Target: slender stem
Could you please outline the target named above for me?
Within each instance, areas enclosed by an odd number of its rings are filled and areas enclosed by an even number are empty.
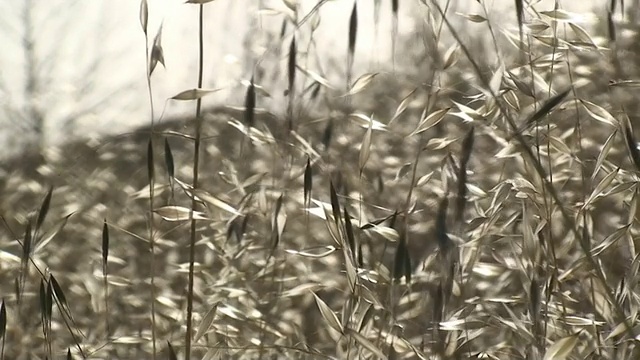
[[[190,359],[191,349],[192,318],[193,310],[194,265],[195,261],[196,225],[196,220],[193,216],[197,203],[196,198],[193,196],[190,215],[191,222],[190,235],[189,260],[188,287],[187,302],[187,319],[185,341],[185,359]],[[201,99],[199,98],[196,103],[196,128],[194,144],[193,188],[198,189],[199,164],[202,120],[201,119]],[[198,83],[198,88],[202,88],[203,78],[203,54],[204,50],[203,39],[203,5],[199,5],[199,43],[198,56],[199,60]]]

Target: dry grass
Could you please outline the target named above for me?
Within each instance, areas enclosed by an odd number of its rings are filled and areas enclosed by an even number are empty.
[[[395,73],[351,74],[357,35],[357,9],[350,16],[350,34],[345,34],[345,64],[349,90],[329,88],[320,70],[311,66],[301,37],[294,38],[291,23],[279,46],[288,50],[285,62],[289,100],[280,117],[259,110],[267,84],[250,73],[244,107],[205,109],[207,91],[186,91],[175,98],[199,103],[193,119],[157,123],[134,133],[102,139],[97,143],[73,142],[44,154],[27,154],[5,164],[0,210],[6,223],[0,242],[0,282],[3,298],[0,319],[3,358],[217,358],[550,359],[633,359],[638,357],[638,229],[640,156],[635,139],[637,70],[637,27],[619,22],[628,31],[604,42],[582,30],[571,13],[538,11],[519,1],[520,31],[487,26],[501,55],[491,64],[492,51],[457,43],[457,28],[446,20],[458,16],[429,1],[422,1],[427,24],[421,33],[425,48],[397,61],[396,68],[411,60],[413,69]],[[160,70],[161,40],[150,42],[148,75]],[[482,14],[467,14],[467,20],[487,25]],[[301,21],[295,32],[311,31],[312,21]],[[413,41],[396,38],[398,52]],[[146,35],[145,6],[140,17]],[[196,89],[202,89],[202,63]]]

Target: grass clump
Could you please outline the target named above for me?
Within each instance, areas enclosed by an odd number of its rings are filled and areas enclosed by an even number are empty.
[[[329,82],[304,35],[315,32],[313,14],[327,2],[322,0],[310,13],[302,13],[295,1],[286,1],[291,13],[280,43],[271,46],[288,51],[283,63],[287,101],[277,115],[260,107],[269,86],[261,80],[259,62],[247,77],[243,106],[206,108],[207,97],[216,91],[205,88],[202,54],[195,86],[176,95],[172,100],[196,103],[193,119],[158,122],[152,112],[151,126],[127,135],[103,138],[98,144],[74,141],[33,160],[25,170],[7,162],[0,205],[5,225],[2,240],[0,330],[5,358],[66,356],[70,358],[422,358],[632,359],[637,357],[638,258],[636,248],[640,160],[634,128],[633,99],[627,94],[636,88],[635,70],[625,65],[638,51],[628,34],[604,38],[590,35],[570,12],[516,2],[517,29],[501,29],[484,14],[464,14],[464,19],[487,27],[496,53],[463,43],[447,3],[420,1],[418,7],[426,19],[422,52],[412,48],[415,67],[404,70],[401,59],[390,68],[358,75],[352,67],[359,35],[358,2],[352,7],[345,42],[346,87]],[[147,49],[149,94],[153,102],[151,78],[164,51],[158,34]],[[398,53],[414,41],[397,36],[399,2],[393,2],[394,48]],[[200,7],[198,42],[203,55],[206,27],[201,17],[207,1],[188,1]],[[146,36],[147,3],[141,1],[141,24]],[[606,20],[609,31],[619,26],[613,10]]]

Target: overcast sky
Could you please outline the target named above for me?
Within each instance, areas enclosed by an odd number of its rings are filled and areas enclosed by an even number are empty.
[[[145,75],[145,42],[139,19],[139,0],[31,0],[36,59],[40,69],[38,104],[47,110],[48,132],[53,140],[64,138],[69,132],[58,123],[69,114],[80,112],[75,127],[77,135],[105,132],[124,132],[135,126],[149,123],[149,107]],[[216,0],[206,5],[205,42],[205,83],[207,87],[225,89],[204,100],[207,105],[222,104],[241,105],[244,90],[238,83],[249,78],[252,64],[268,50],[275,50],[284,14],[288,11],[282,0]],[[166,100],[180,91],[195,87],[197,54],[197,6],[174,0],[149,0],[149,42],[163,25],[162,39],[167,68],[157,68],[152,77],[156,116],[165,111],[167,116],[190,110],[194,105]],[[18,111],[25,107],[25,59],[22,38],[25,34],[24,7],[30,0],[0,1],[0,43],[4,44],[0,57],[0,106]],[[358,1],[359,28],[355,69],[355,76],[373,70],[377,66],[388,67],[390,60],[390,1],[382,0],[380,35],[374,42],[373,0]],[[326,67],[345,64],[349,16],[354,0],[331,0],[320,11],[320,24],[314,36],[320,60]],[[420,23],[424,8],[418,0],[410,1],[401,1],[400,37],[414,31]],[[485,2],[493,16],[501,19],[494,26],[513,29],[513,10],[509,7],[514,1],[494,0]],[[454,1],[450,13],[459,12],[481,14],[483,9],[473,0]],[[582,1],[562,1],[563,8],[575,11],[591,11],[595,4],[603,8],[605,1]],[[287,49],[264,63],[267,72],[285,68]],[[307,14],[317,0],[301,0],[299,14]],[[264,84],[276,93],[284,88],[286,80],[281,76],[276,79],[281,84]],[[535,7],[538,11],[552,9],[554,1],[537,1]],[[472,32],[486,31],[485,26],[463,25]],[[329,80],[340,82],[344,72],[334,71]],[[4,121],[16,125],[16,116],[5,115]],[[284,43],[289,44],[291,31],[289,27]],[[96,103],[99,110],[84,112],[85,108],[92,109]]]

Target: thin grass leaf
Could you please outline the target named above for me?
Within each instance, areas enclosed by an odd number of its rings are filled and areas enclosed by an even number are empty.
[[[284,194],[281,194],[276,201],[271,221],[271,235],[272,253],[276,249],[280,241],[280,238],[284,227],[284,223],[280,223],[279,220],[283,202]]]
[[[578,342],[578,333],[558,340],[554,344],[549,347],[544,356],[542,360],[563,360],[569,357],[569,356],[577,344]]]
[[[162,23],[154,39],[151,52],[149,68],[149,72],[148,76],[150,77],[155,69],[158,63],[162,64],[165,68],[165,62],[163,49],[161,44],[163,24]]]
[[[392,48],[391,47],[392,60],[395,65],[395,57],[397,40],[399,23],[399,0],[391,0],[392,10],[392,40],[391,44]]]
[[[297,69],[304,73],[305,75],[306,76],[317,82],[323,86],[329,89],[333,90],[334,88],[326,78],[315,72],[302,67],[300,65],[296,65]]]
[[[295,84],[296,66],[297,68],[296,59],[297,49],[295,33],[291,41],[289,49],[288,64],[288,77],[289,91],[289,95],[292,96],[294,89]]]
[[[346,207],[344,209],[345,235],[346,234],[348,244],[351,251],[352,256],[356,257],[356,242],[353,230],[352,221],[351,223],[351,218]]]
[[[596,120],[604,123],[611,126],[616,127],[617,123],[618,123],[616,119],[607,111],[603,108],[597,105],[586,100],[581,99],[580,102],[583,106],[587,113]]]
[[[346,78],[347,82],[347,87],[351,83],[352,71],[354,60],[358,26],[357,0],[354,0],[354,3],[349,22],[348,45],[347,68],[347,74]]]
[[[170,181],[174,178],[175,168],[174,164],[174,160],[172,152],[171,147],[167,138],[165,138],[165,147],[164,151],[165,159],[165,164]]]
[[[32,222],[28,221],[22,243],[23,250],[21,260],[21,269],[18,284],[16,288],[17,292],[17,297],[19,304],[21,299],[19,295],[23,292],[24,287],[29,268],[29,259],[31,255],[32,239]]]
[[[67,223],[70,217],[76,213],[70,213],[57,222],[40,237],[40,239],[34,249],[34,254],[39,253],[57,235],[60,233]]]
[[[543,104],[538,111],[537,111],[532,115],[518,128],[517,133],[521,133],[527,129],[537,121],[550,113],[554,108],[560,104],[567,95],[571,92],[571,88],[569,88],[564,91],[552,97]]]
[[[462,146],[462,151],[458,176],[458,190],[456,196],[456,218],[459,223],[463,223],[464,213],[464,209],[466,204],[467,186],[467,167],[472,151],[474,139],[474,128],[472,127],[464,138]]]
[[[222,89],[210,89],[195,88],[191,89],[185,90],[169,98],[173,100],[186,101],[196,100],[200,99],[205,96],[212,94],[221,90]]]
[[[173,348],[170,342],[168,340],[167,343],[169,355],[169,360],[178,360],[176,353]]]
[[[638,149],[638,145],[634,137],[632,128],[630,122],[627,117],[625,122],[624,120],[624,129],[623,127],[625,141],[629,154],[634,165],[635,165],[636,171],[640,171],[640,152]]]
[[[402,99],[390,121],[388,123],[389,126],[401,115],[405,112],[413,96],[417,90],[419,88],[414,88],[413,90]]]
[[[377,347],[369,340],[364,336],[358,332],[350,328],[345,329],[346,334],[356,340],[356,342],[373,354],[376,358],[381,359],[388,359],[386,355],[382,351],[382,350]]]
[[[254,76],[252,75],[250,82],[245,95],[245,103],[244,122],[247,129],[254,126],[255,113],[256,101],[256,94],[254,82]]]
[[[334,181],[330,181],[330,199],[333,217],[336,225],[339,226],[340,216],[341,212],[340,209],[340,205],[338,199],[337,193],[334,187],[333,182]]]
[[[362,75],[352,83],[348,92],[341,96],[349,96],[354,95],[361,92],[367,88],[372,82],[380,73],[376,72],[377,73],[367,73]]]
[[[5,333],[6,335],[7,321],[7,316],[6,307],[4,299],[3,299],[0,305],[0,339],[4,339]]]
[[[482,23],[488,20],[487,19],[487,18],[478,14],[473,14],[455,13],[458,15],[463,17],[472,22],[477,23]]]
[[[598,256],[605,251],[619,240],[624,236],[629,234],[629,231],[631,223],[627,224],[627,225],[623,226],[615,231],[609,235],[599,244],[591,250],[591,254],[595,257]]]
[[[50,186],[50,187],[43,201],[39,210],[35,228],[35,233],[37,234],[41,228],[42,225],[48,213],[50,206],[52,195],[53,190],[53,186]]]
[[[387,126],[379,121],[376,120],[371,117],[365,115],[360,113],[352,113],[348,115],[348,119],[352,121],[362,128],[367,129],[371,127],[375,130],[383,131],[387,131]]]
[[[206,203],[225,211],[237,216],[242,216],[243,214],[232,206],[220,199],[206,191],[202,189],[193,189],[193,194],[196,198],[205,202]]]
[[[103,270],[103,274],[106,275],[107,271],[108,258],[109,252],[109,228],[107,224],[106,218],[105,218],[103,223],[102,236],[102,250]]]
[[[436,218],[436,223],[435,227],[436,237],[440,250],[444,252],[448,250],[451,246],[452,242],[449,237],[447,229],[447,222],[446,222],[448,203],[448,198],[445,196],[441,201],[439,205],[438,212]]]
[[[67,352],[66,359],[68,360],[72,360],[73,358],[69,347]]]
[[[178,206],[166,206],[158,208],[153,211],[164,219],[164,220],[172,222],[183,221],[191,220],[192,218],[196,220],[208,220],[205,214],[199,211],[193,211],[193,217],[191,217],[192,209],[186,207]]]
[[[583,205],[583,209],[586,208],[594,201],[598,198],[604,195],[604,191],[610,186],[613,181],[617,176],[619,172],[620,168],[618,167],[605,176],[603,178],[594,189]]]
[[[322,143],[324,147],[325,151],[328,151],[331,143],[333,132],[333,128],[334,124],[333,119],[330,119],[328,124],[323,132],[322,139]]]
[[[523,81],[518,78],[515,74],[508,70],[507,71],[508,76],[509,74],[509,78],[514,84],[519,91],[525,95],[530,97],[535,98],[535,94],[530,84]]]
[[[53,275],[50,275],[50,281],[53,291],[53,293],[58,300],[62,306],[62,310],[65,310],[67,314],[71,317],[70,308],[67,301],[66,296],[65,296],[63,291],[59,284]]]
[[[609,39],[611,42],[615,42],[617,37],[615,28],[615,24],[613,20],[613,14],[610,10],[607,13],[607,27],[608,31]]]
[[[365,166],[370,156],[371,148],[372,132],[373,126],[373,122],[370,122],[370,125],[364,136],[359,155],[359,174],[361,178]]]
[[[213,307],[211,307],[202,320],[194,338],[194,343],[197,343],[202,336],[211,328],[217,310],[218,304],[217,302]]]
[[[592,183],[594,181],[601,168],[604,161],[607,157],[613,146],[616,135],[619,130],[615,129],[612,134],[608,137],[603,146],[598,156],[591,179]]]
[[[449,47],[442,57],[442,70],[446,70],[455,64],[456,64],[459,58],[459,51],[458,51],[460,48],[459,44],[455,43]]]
[[[147,36],[148,16],[148,7],[147,0],[141,0],[139,14],[140,21],[145,37]]]
[[[312,292],[317,305],[323,318],[327,323],[330,327],[341,334],[344,334],[344,329],[342,325],[336,315],[326,303],[319,297],[318,297],[316,293]]]
[[[309,156],[307,156],[307,162],[304,173],[304,186],[303,184],[304,192],[304,204],[305,208],[309,208],[311,203],[312,185],[313,185],[311,161]]]
[[[408,249],[406,245],[406,235],[402,234],[398,243],[394,259],[393,276],[393,280],[400,281],[404,277],[407,283],[411,283],[411,260],[410,255]]]
[[[451,108],[447,108],[443,109],[437,110],[430,114],[420,122],[416,129],[411,133],[407,136],[413,136],[421,133],[428,130],[439,123],[443,118],[447,115]]]

